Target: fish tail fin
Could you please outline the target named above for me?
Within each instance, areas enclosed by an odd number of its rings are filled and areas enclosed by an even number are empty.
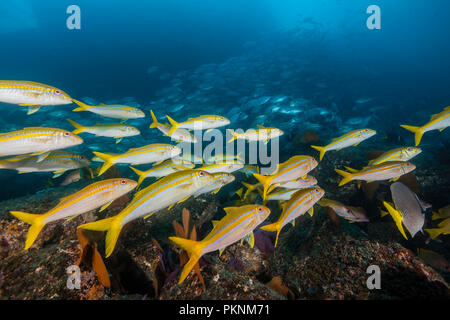
[[[25,244],[25,250],[29,249],[35,241],[40,232],[45,225],[43,221],[45,217],[45,215],[39,214],[33,214],[15,211],[10,211],[11,214],[20,220],[26,223],[31,224],[31,227],[29,228]]]
[[[183,268],[180,277],[178,284],[180,284],[184,281],[200,258],[201,256],[202,247],[201,242],[182,238],[178,237],[169,237],[170,240],[187,252],[190,256],[189,260]]]
[[[87,111],[90,106],[80,101],[73,99],[72,100],[73,102],[79,106],[79,107],[71,111],[77,112],[82,111]]]
[[[261,227],[259,228],[266,231],[277,232],[276,237],[274,248],[275,246],[276,248],[278,240],[281,229],[281,224],[277,222],[275,222],[275,223],[267,225]]]
[[[103,153],[97,152],[93,152],[96,156],[105,161],[101,168],[98,174],[98,176],[100,176],[112,166],[114,165],[114,161],[115,157],[111,155]]]
[[[172,119],[170,116],[166,115],[166,117],[168,120],[171,126],[171,127],[167,135],[169,136],[173,134],[176,131],[179,124],[179,123]]]
[[[389,213],[392,217],[398,228],[400,232],[407,241],[408,239],[402,225],[402,216],[400,212],[391,206],[388,202],[384,201],[383,200],[383,205],[385,206]]]
[[[263,192],[263,200],[265,201],[272,179],[270,176],[266,176],[259,174],[253,174],[256,179],[261,183],[263,184],[264,191]]]
[[[335,170],[336,172],[344,178],[340,181],[339,186],[342,186],[352,181],[353,175],[350,173],[342,170],[336,169]]]
[[[243,192],[243,188],[241,188],[239,189],[234,193],[238,195],[241,200],[242,198]]]
[[[326,147],[310,145],[312,146],[310,147],[320,152],[320,160],[321,162],[323,158],[326,151]]]
[[[407,130],[412,132],[415,133],[415,145],[417,146],[419,145],[423,135],[423,132],[421,127],[405,125],[402,125],[400,126]]]
[[[138,185],[137,184],[138,188],[146,177],[146,173],[143,171],[142,171],[130,166],[130,170],[131,169],[139,176]]]
[[[430,236],[433,239],[437,238],[441,233],[439,228],[434,228],[432,229],[424,229]]]
[[[98,231],[105,231],[107,232],[105,240],[105,257],[109,257],[113,252],[120,234],[122,227],[120,223],[120,219],[116,216],[114,217],[108,218],[89,223],[78,226],[78,228],[91,230]]]
[[[84,127],[81,125],[70,119],[66,119],[74,128],[75,126],[75,130],[73,132],[74,134],[78,134],[84,131]]]
[[[240,134],[236,133],[233,129],[227,129],[227,130],[232,136],[233,137],[229,140],[228,141],[227,143],[229,143],[233,141],[238,139],[239,135]]]
[[[439,213],[435,212],[432,212],[432,220],[435,220],[440,218]]]
[[[154,110],[150,110],[151,116],[153,121],[151,125],[150,124],[150,128],[156,128],[158,124],[160,124],[157,120],[157,119],[153,111]]]

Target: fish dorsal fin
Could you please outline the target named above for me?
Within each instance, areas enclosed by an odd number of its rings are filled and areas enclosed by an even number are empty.
[[[231,215],[238,210],[239,210],[239,207],[226,207],[228,208],[224,208],[225,213],[226,211],[226,216],[230,216]]]
[[[101,106],[105,106],[107,104],[102,103],[98,104]]]
[[[257,127],[260,129],[266,129],[268,128],[258,124]]]
[[[358,171],[358,170],[348,167],[345,166],[345,167],[349,172],[353,173],[357,173]]]
[[[218,220],[214,220],[210,221],[212,222],[214,229],[220,221]]]

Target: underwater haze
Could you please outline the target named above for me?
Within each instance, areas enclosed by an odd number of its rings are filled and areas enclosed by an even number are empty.
[[[112,296],[116,298],[206,299],[374,299],[424,297],[425,298],[449,298],[450,263],[450,8],[449,0],[31,0],[0,1],[0,299],[104,299]],[[237,162],[242,160],[242,167],[211,171],[205,164],[195,164],[210,174],[224,173],[220,184],[198,185],[206,177],[189,178],[198,189],[187,194],[171,190],[154,201],[162,204],[154,212],[133,212],[155,204],[145,202],[147,196],[181,179],[175,176],[195,167],[147,172],[175,156],[154,158],[143,162],[122,156],[132,149],[158,143],[190,146],[192,137],[201,139],[206,130],[220,130],[226,142],[231,138],[249,147],[251,141],[268,147],[274,170],[268,174],[263,171],[263,161],[251,162],[250,154],[236,155]],[[50,219],[48,226],[37,218],[24,213],[43,214],[63,203],[57,201],[78,201],[79,193],[92,195],[100,190],[91,184],[119,178],[116,197],[91,200],[85,211],[63,215],[59,219],[75,216],[73,220]],[[75,245],[79,242],[98,248],[106,264],[94,270],[80,292],[65,289],[65,267],[84,257]],[[37,128],[60,128],[83,139],[68,146],[54,146],[62,140],[46,142],[48,147],[39,149],[35,144],[25,150],[9,142]],[[91,230],[110,232],[111,226],[100,222],[130,209],[127,228],[105,237],[76,235],[80,224]],[[21,263],[25,274],[34,272],[31,260],[62,281],[43,286],[45,275],[40,281],[29,277],[28,287],[12,281]],[[371,264],[380,265],[383,279],[397,279],[382,290],[366,288],[366,269]],[[233,218],[253,214],[260,227],[229,229]],[[185,240],[214,239],[214,231],[233,236],[229,243],[220,237],[217,242],[205,243],[201,253]],[[50,268],[37,251],[46,250],[55,255],[63,269]],[[70,159],[54,169],[36,169],[70,151]],[[113,105],[129,115],[113,116],[102,109]],[[192,131],[189,121],[208,122],[203,131]],[[45,100],[27,86],[44,84]],[[236,130],[257,129],[265,138]],[[291,170],[281,174],[287,168],[309,167],[293,175]],[[43,231],[28,230],[38,219]],[[119,191],[121,178],[132,189]],[[407,293],[395,286],[400,284],[414,287]],[[139,270],[128,279],[121,270]],[[299,205],[296,196],[315,200]],[[302,179],[314,179],[314,183],[297,186]],[[338,268],[327,276],[315,271]],[[193,237],[184,224],[198,228]],[[203,115],[216,115],[224,118],[196,119]],[[19,167],[24,159],[35,169]],[[78,5],[80,15],[67,9]],[[50,102],[57,95],[66,102]],[[251,214],[248,206],[262,206]],[[68,28],[76,20],[81,28]],[[188,278],[188,266],[196,272]],[[189,289],[177,292],[177,284]],[[229,279],[224,270],[233,270]],[[27,128],[24,133],[9,133]],[[379,8],[379,15],[369,7]]]

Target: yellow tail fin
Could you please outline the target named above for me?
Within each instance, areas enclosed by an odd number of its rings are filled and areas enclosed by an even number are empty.
[[[108,257],[112,254],[116,245],[122,227],[120,223],[120,219],[117,216],[105,219],[104,219],[90,223],[85,224],[78,226],[78,228],[99,231],[107,231],[105,242],[105,256]]]
[[[202,251],[203,247],[200,241],[190,240],[178,237],[169,237],[170,240],[187,252],[191,257],[182,270],[178,284],[180,284],[184,281],[191,271],[202,255],[201,251]]]
[[[101,168],[98,174],[98,176],[100,176],[112,166],[114,165],[114,160],[116,157],[109,154],[102,153],[98,152],[93,152],[97,157],[105,161]]]
[[[431,229],[424,229],[430,236],[433,239],[437,238],[441,233],[441,229],[439,228],[435,228]]]
[[[415,133],[415,146],[417,146],[419,145],[423,135],[422,128],[420,127],[406,125],[402,125],[400,126],[407,130],[412,132]]]
[[[84,127],[81,125],[70,119],[66,119],[71,125],[75,127],[75,130],[73,132],[74,134],[78,134],[84,131]]]
[[[343,177],[343,178],[339,184],[339,186],[345,185],[346,184],[353,180],[353,175],[350,173],[342,170],[336,169],[334,170]]]
[[[242,198],[243,192],[243,188],[241,188],[239,189],[234,193],[238,195],[241,200]]]
[[[150,111],[153,122],[150,126],[150,128],[156,128],[158,124],[160,124],[157,120],[156,116],[155,115],[151,109]]]
[[[80,101],[73,99],[71,100],[79,106],[79,107],[71,111],[77,112],[82,111],[87,111],[90,106]]]
[[[402,223],[402,217],[401,213],[392,207],[388,202],[384,201],[383,200],[383,205],[385,206],[389,213],[392,217],[397,226],[397,227],[402,235],[403,235],[405,239],[408,239],[403,228]]]
[[[166,116],[166,117],[169,121],[171,125],[171,127],[167,135],[170,136],[176,131],[179,124],[177,123],[179,122],[177,122],[167,115]]]
[[[320,146],[317,146],[311,145],[312,148],[320,152],[320,160],[321,162],[323,158],[326,151],[327,151],[325,145],[324,147]]]
[[[130,166],[130,170],[131,169],[139,176],[138,185],[136,186],[140,186],[140,185],[144,180],[146,177],[146,172],[139,170]]]
[[[266,231],[277,232],[276,237],[274,248],[275,246],[276,248],[278,240],[281,229],[281,224],[277,222],[275,222],[275,223],[267,225],[261,227],[259,228]]]
[[[232,133],[232,138],[226,143],[229,143],[233,141],[238,139],[239,135],[239,134],[235,132],[235,131],[231,129],[227,129],[228,133],[229,131],[231,135]]]
[[[270,176],[266,176],[259,174],[253,174],[256,179],[262,184],[264,189],[263,196],[263,200],[265,201],[271,182],[273,178]]]
[[[42,229],[45,225],[46,224],[42,221],[44,220],[46,216],[42,214],[33,214],[15,211],[10,211],[11,214],[20,220],[29,224],[31,224],[31,226],[28,231],[27,238],[25,244],[25,250],[29,249],[35,241],[38,235]]]

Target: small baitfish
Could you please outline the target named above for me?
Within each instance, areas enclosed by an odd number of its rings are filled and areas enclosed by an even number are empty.
[[[183,202],[199,190],[210,184],[213,180],[213,176],[204,171],[196,170],[184,170],[168,175],[136,193],[132,201],[119,214],[115,216],[79,226],[78,228],[101,231],[107,231],[105,242],[106,252],[106,257],[110,256],[114,250],[116,244],[121,230],[123,226],[132,221],[142,217],[148,218],[154,213],[167,207],[171,208],[175,204]]]
[[[172,126],[169,131],[168,134],[170,137],[177,129],[182,128],[192,130],[205,130],[217,128],[230,124],[230,120],[222,116],[216,115],[203,115],[198,117],[190,118],[187,121],[178,123],[166,114],[166,116]]]
[[[197,141],[196,137],[187,130],[185,129],[180,128],[176,130],[170,135],[169,136],[170,128],[172,128],[168,125],[162,124],[158,122],[156,117],[153,112],[153,110],[150,110],[153,122],[150,126],[150,128],[156,128],[161,131],[164,135],[168,136],[172,139],[176,141],[181,142],[196,143]]]
[[[270,140],[281,136],[285,133],[283,131],[277,128],[269,128],[258,125],[258,129],[249,129],[243,133],[238,133],[231,129],[227,129],[233,137],[227,142],[229,143],[235,140],[239,139],[243,139],[249,141],[263,141],[267,144]]]
[[[389,161],[405,161],[405,162],[410,160],[422,152],[423,151],[419,148],[413,147],[401,147],[403,148],[398,148],[385,152],[375,159],[369,162],[369,166],[371,165],[375,165],[383,163]]]
[[[57,150],[55,151],[51,151],[42,161],[38,162],[39,156],[18,156],[0,160],[0,169],[9,169],[16,170],[20,173],[43,172],[53,172],[55,178],[65,173],[66,171],[90,166],[90,160],[83,156],[78,154],[66,151]]]
[[[442,131],[450,125],[450,105],[441,112],[432,116],[430,121],[426,124],[420,127],[405,125],[400,126],[414,133],[415,133],[415,145],[417,146],[419,145],[423,135],[426,132],[434,130],[438,130]]]
[[[158,163],[181,154],[181,149],[176,146],[168,144],[151,144],[142,147],[136,148],[132,148],[122,154],[111,154],[96,152],[92,152],[98,157],[104,160],[103,166],[101,168],[98,174],[98,176],[102,175],[108,169],[115,164],[123,163],[135,165],[149,163]]]
[[[14,216],[20,220],[32,225],[30,226],[25,245],[25,250],[31,247],[43,227],[50,222],[65,219],[72,218],[81,214],[101,207],[101,211],[111,204],[116,199],[124,195],[134,189],[137,184],[134,180],[124,179],[110,179],[97,182],[92,184],[73,194],[61,199],[58,205],[44,214],[33,214],[15,211],[9,212]]]
[[[323,198],[316,203],[323,207],[329,207],[339,216],[351,222],[351,223],[356,222],[370,222],[366,215],[364,208],[360,207],[354,207],[345,205],[337,201],[329,199]]]
[[[377,165],[366,167],[359,171],[348,167],[346,169],[351,172],[348,172],[336,169],[334,170],[343,177],[339,185],[340,186],[344,185],[354,180],[360,180],[368,182],[377,181],[388,180],[393,179],[395,182],[399,177],[412,171],[417,167],[411,163],[400,161],[392,161],[390,162],[385,162]]]
[[[101,104],[98,106],[91,106],[84,103],[80,101],[73,99],[73,102],[80,106],[72,111],[78,112],[83,111],[88,111],[100,115],[104,117],[119,119],[125,120],[130,119],[144,118],[145,116],[144,112],[138,108],[122,105],[109,105]]]
[[[352,146],[357,146],[363,141],[375,135],[377,131],[370,129],[359,129],[357,130],[351,131],[339,137],[332,140],[332,142],[325,146],[316,146],[312,145],[311,147],[319,151],[320,153],[320,161],[323,159],[324,155],[327,151],[336,150],[340,150]]]
[[[249,235],[251,246],[254,243],[253,230],[267,218],[270,213],[270,209],[264,206],[258,205],[246,205],[239,207],[232,207],[224,208],[226,213],[225,217],[217,221],[213,220],[213,229],[203,240],[199,241],[190,240],[178,237],[169,237],[170,240],[186,251],[191,257],[184,267],[180,276],[179,284],[181,284],[189,274],[202,255],[218,250],[222,252],[226,247],[239,241]]]
[[[46,106],[65,105],[72,104],[72,98],[65,92],[57,88],[47,85],[35,82],[27,81],[20,81],[0,80],[0,102],[19,105],[19,106],[28,107],[28,114],[32,114],[38,111],[41,106]]]
[[[84,133],[84,132],[92,134],[96,136],[109,137],[116,139],[116,143],[118,143],[125,137],[129,137],[133,136],[140,135],[140,131],[135,127],[123,124],[98,124],[91,126],[84,126],[79,124],[74,121],[68,119],[66,120],[76,128],[73,132],[75,134]]]
[[[53,150],[63,149],[78,145],[83,143],[83,139],[73,133],[61,129],[38,127],[29,127],[22,130],[15,131],[4,133],[0,133],[0,157],[5,156],[26,155],[24,154],[35,155],[39,155],[38,161],[42,161]]]
[[[318,164],[316,160],[312,157],[308,156],[299,155],[292,157],[285,162],[279,165],[278,166],[276,171],[270,175],[265,176],[260,174],[254,174],[254,177],[263,185],[264,189],[263,196],[263,200],[265,200],[268,193],[276,187],[280,183],[299,179],[300,178],[306,178],[306,174],[315,168]]]
[[[175,172],[184,170],[193,169],[195,165],[190,162],[183,162],[173,161],[173,158],[165,161],[160,164],[154,166],[148,170],[142,171],[132,167],[130,167],[139,177],[138,186],[143,182],[145,178],[152,177],[159,178],[164,177]]]
[[[294,224],[296,218],[304,214],[309,210],[311,217],[313,214],[313,208],[314,204],[320,200],[326,192],[322,188],[318,187],[309,188],[300,190],[293,194],[289,201],[284,205],[283,211],[280,216],[277,222],[261,227],[262,230],[268,231],[272,231],[277,232],[275,243],[275,248],[277,245],[278,239],[281,229],[287,224],[291,222]]]

